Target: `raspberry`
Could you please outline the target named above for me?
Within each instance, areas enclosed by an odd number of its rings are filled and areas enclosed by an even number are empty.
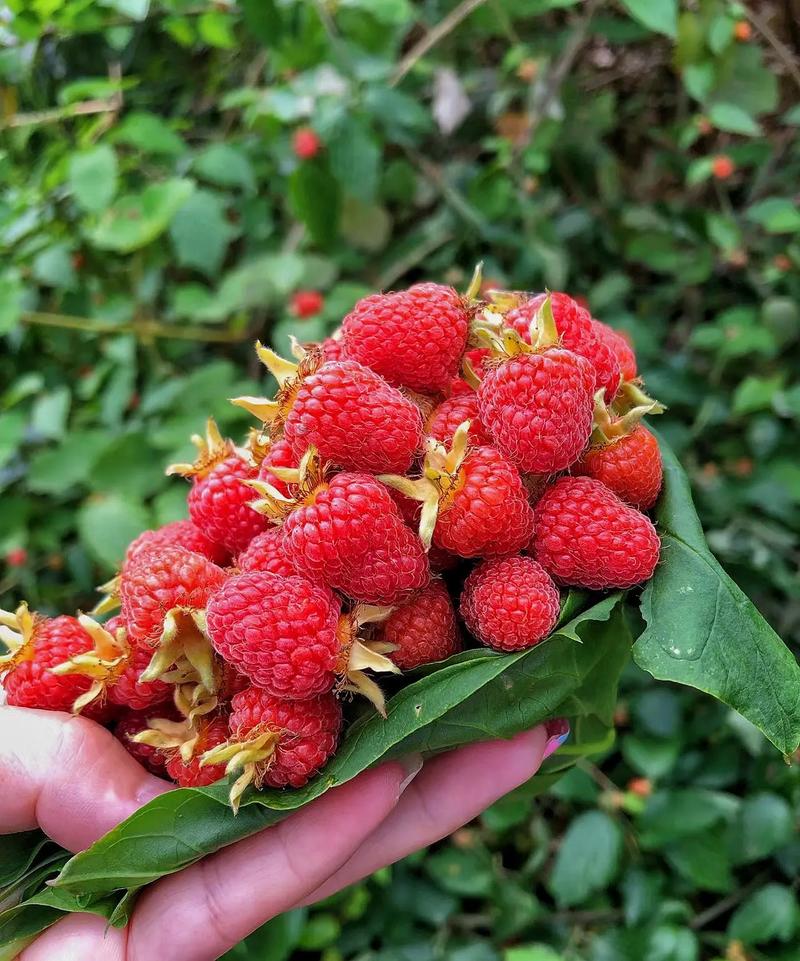
[[[716,179],[723,180],[729,179],[735,171],[735,164],[728,155],[716,155],[712,161],[712,171],[713,175]]]
[[[8,566],[11,567],[16,568],[25,566],[28,560],[28,553],[26,549],[22,547],[16,547],[8,550],[5,556],[5,560]]]
[[[312,159],[320,150],[321,146],[321,142],[319,137],[313,129],[309,127],[300,127],[292,134],[292,147],[295,154],[299,159]]]
[[[627,335],[616,330],[603,322],[593,319],[592,324],[596,337],[606,345],[615,355],[621,371],[623,382],[635,379],[637,375],[637,362],[635,354]]]
[[[284,524],[287,549],[298,572],[340,591],[355,600],[371,604],[396,604],[415,590],[425,586],[429,579],[429,565],[421,542],[405,524],[398,508],[386,488],[374,478],[366,474],[342,473],[316,487],[297,508],[288,515]]]
[[[606,401],[610,402],[616,394],[620,381],[620,369],[615,353],[596,334],[590,313],[572,298],[562,293],[542,294],[530,298],[508,312],[505,316],[505,323],[515,329],[525,340],[529,341],[531,323],[549,295],[556,327],[560,338],[560,346],[587,359],[595,369],[595,389],[604,388]]]
[[[237,559],[237,566],[242,572],[259,571],[264,571],[284,576],[294,575],[296,571],[286,551],[284,533],[281,528],[274,527],[266,530],[255,537]]]
[[[287,484],[272,473],[272,468],[291,468],[296,469],[299,465],[299,458],[295,456],[291,445],[285,438],[272,442],[268,451],[262,460],[259,468],[258,477],[259,481],[265,481],[283,494],[287,494],[289,489]]]
[[[226,772],[224,764],[202,765],[202,758],[204,754],[225,743],[229,734],[228,718],[216,716],[210,719],[204,718],[199,722],[199,730],[196,742],[194,743],[192,756],[188,760],[184,759],[179,751],[170,752],[166,765],[166,771],[171,779],[183,788],[208,786],[223,778]]]
[[[646,427],[639,425],[631,432],[613,440],[608,444],[591,447],[572,468],[572,474],[592,477],[601,482],[625,502],[641,510],[647,510],[656,502],[661,488],[663,473],[661,453],[656,438]]]
[[[301,787],[323,767],[336,750],[342,726],[342,711],[339,703],[331,693],[304,700],[287,701],[276,697],[257,687],[250,687],[233,698],[230,721],[231,743],[205,755],[204,763],[215,763],[217,758],[228,761],[228,773],[241,769],[242,773],[231,791],[231,803],[236,811],[241,796],[248,785],[280,787]]]
[[[158,776],[166,776],[166,758],[163,752],[150,744],[135,742],[132,738],[143,731],[148,730],[148,715],[135,712],[125,713],[117,722],[113,733],[135,760],[152,773]]]
[[[342,336],[348,356],[379,373],[390,383],[419,391],[433,393],[445,390],[456,375],[466,344],[471,312],[464,301],[453,288],[431,283],[422,283],[397,293],[375,294],[362,299],[345,318],[342,324]]]
[[[491,354],[487,348],[474,348],[466,352],[464,356],[464,362],[470,366],[478,382],[482,379],[484,372],[484,360]],[[451,380],[447,393],[448,397],[453,397],[474,394],[477,385],[469,382],[460,375]]]
[[[125,554],[125,563],[132,561],[141,551],[168,546],[180,547],[202,555],[217,564],[222,565],[226,564],[229,558],[228,551],[220,544],[213,541],[189,520],[176,520],[156,529],[145,531],[132,541]]]
[[[294,293],[291,299],[291,312],[297,317],[303,319],[316,315],[321,311],[324,305],[324,298],[320,292],[313,290],[301,290]]]
[[[167,469],[167,473],[192,478],[192,485],[187,499],[191,521],[213,542],[223,545],[230,553],[235,554],[244,549],[252,538],[264,528],[264,521],[249,507],[253,495],[245,482],[256,478],[258,473],[256,465],[246,458],[244,453],[235,449],[231,441],[223,439],[214,421],[211,417],[207,423],[206,438],[195,435],[192,439],[198,449],[198,458],[193,464],[174,464]]]
[[[491,440],[480,421],[478,413],[478,402],[476,393],[472,391],[468,394],[456,395],[444,401],[435,408],[426,423],[426,433],[446,446],[450,446],[457,428],[465,421],[470,421],[470,443],[479,446],[490,444]]]
[[[343,341],[334,335],[327,338],[318,345],[323,355],[325,361],[337,361],[346,359],[346,354]],[[307,345],[312,347],[315,345]]]
[[[557,621],[559,613],[559,593],[551,578],[540,564],[528,557],[515,556],[498,560],[487,560],[475,567],[466,580],[460,602],[460,611],[469,630],[485,645],[506,652],[518,651],[535,645],[548,636]]]
[[[529,543],[534,524],[533,511],[529,504],[527,493],[517,469],[493,447],[484,446],[469,450],[467,446],[469,422],[465,422],[455,432],[452,448],[449,452],[440,444],[430,440],[421,478],[415,480],[383,474],[380,479],[405,495],[424,502],[419,530],[422,541],[463,557],[487,556],[492,557],[518,552]]]
[[[95,645],[93,639],[76,618],[68,616],[42,618],[30,612],[23,602],[14,613],[0,611],[1,638],[10,652],[0,658],[0,674],[4,674],[3,683],[9,705],[57,711],[71,711],[76,701],[88,692],[93,682],[87,677],[71,674],[61,676],[53,673],[52,669],[75,656],[91,651]],[[101,721],[110,713],[101,704],[90,704],[85,716]]]
[[[539,353],[521,354],[488,371],[478,391],[479,410],[482,421],[498,449],[524,472],[552,473],[570,466],[586,446],[592,427],[594,370],[585,358],[564,349],[550,348]]]
[[[152,650],[145,648],[136,648],[132,652],[125,668],[108,687],[108,698],[110,702],[137,711],[147,711],[170,701],[173,689],[161,680],[141,681],[141,675],[147,668],[152,658]]]
[[[556,580],[563,584],[597,590],[609,588],[628,588],[651,578],[659,557],[660,542],[654,526],[647,516],[625,504],[601,482],[587,477],[562,477],[546,490],[536,506],[533,545],[535,557]]]
[[[280,387],[276,401],[247,397],[234,399],[236,403],[271,425],[274,437],[282,432],[298,458],[311,446],[316,447],[322,458],[348,470],[374,472],[389,471],[401,473],[409,468],[422,440],[422,419],[419,409],[398,390],[370,369],[352,360],[323,363],[319,351],[308,354],[296,365],[282,359],[258,344],[258,355],[278,380]]]
[[[428,586],[417,592],[401,606],[395,609],[384,623],[381,636],[383,641],[395,647],[390,653],[391,660],[402,670],[409,670],[425,664],[445,659],[458,652],[462,645],[454,608],[446,587],[440,580],[433,580]]]
[[[313,585],[302,576],[283,577],[263,570],[231,577],[210,600],[207,610],[207,624],[212,643],[219,654],[252,682],[279,697],[301,700],[333,689],[340,646],[336,631],[342,606],[331,591],[324,587]]]

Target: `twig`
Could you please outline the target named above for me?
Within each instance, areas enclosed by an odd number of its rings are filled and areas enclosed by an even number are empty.
[[[453,234],[450,230],[445,233],[433,236],[411,250],[406,256],[395,262],[382,273],[378,277],[375,285],[378,290],[386,290],[428,255],[452,239]]]
[[[575,765],[580,768],[586,773],[604,790],[609,792],[620,793],[620,790],[602,770],[584,758],[579,758]]]
[[[408,52],[401,60],[397,66],[390,80],[390,86],[396,86],[411,70],[419,60],[475,10],[486,2],[486,0],[462,0],[462,2],[437,24],[428,31]]]
[[[562,911],[552,912],[548,917],[548,922],[566,922],[572,925],[588,924],[590,925],[598,922],[618,920],[623,916],[623,911],[615,909],[602,910]]]
[[[98,114],[116,114],[121,110],[124,101],[121,83],[121,68],[119,63],[114,63],[109,68],[109,78],[121,85],[110,97],[85,100],[59,108],[25,113],[17,113],[0,122],[0,129],[45,125],[74,117]]]
[[[698,930],[725,913],[734,907],[768,879],[770,875],[766,872],[762,872],[743,887],[710,907],[696,916],[690,923],[690,929]]]
[[[22,315],[22,322],[30,325],[75,330],[97,335],[114,334],[132,334],[141,339],[162,338],[214,343],[237,343],[248,339],[250,335],[247,330],[237,332],[208,330],[199,326],[185,326],[177,327],[161,324],[154,320],[145,319],[134,323],[117,325],[88,318],[44,312],[27,312]]]
[[[464,219],[473,225],[485,239],[490,233],[489,226],[485,220],[447,180],[440,168],[420,153],[409,148],[405,148],[405,153],[411,161],[441,194],[447,203]]]
[[[784,44],[761,14],[755,12],[745,5],[744,10],[745,16],[764,37],[773,49],[778,57],[797,86],[800,88],[800,69],[793,54]]]

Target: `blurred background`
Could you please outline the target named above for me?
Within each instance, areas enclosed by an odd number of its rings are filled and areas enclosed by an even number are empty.
[[[564,289],[586,299],[594,315],[632,335],[650,392],[670,406],[660,423],[688,470],[711,547],[788,644],[800,643],[800,271],[800,2],[705,0],[229,0],[5,0],[0,12],[0,602],[6,608],[23,595],[45,612],[91,606],[94,585],[110,577],[128,542],[141,530],[182,515],[185,490],[160,467],[187,457],[187,439],[211,412],[233,432],[247,424],[225,398],[254,391],[260,374],[250,345],[256,336],[285,352],[291,333],[305,341],[321,339],[362,294],[427,278],[464,288],[477,260],[491,286]],[[617,713],[618,739],[609,753],[579,767],[534,806],[522,790],[447,841],[310,910],[278,919],[230,954],[230,958],[269,961],[320,957],[325,961],[658,961],[800,959],[800,909],[798,905],[800,778],[747,723],[699,696],[629,671]]]

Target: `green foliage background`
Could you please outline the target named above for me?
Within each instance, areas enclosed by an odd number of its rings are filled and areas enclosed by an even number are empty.
[[[365,291],[431,278],[463,286],[480,258],[490,279],[512,287],[566,289],[586,297],[595,315],[632,334],[649,389],[671,408],[660,424],[689,472],[711,547],[787,643],[800,641],[800,463],[796,457],[800,416],[800,212],[797,207],[800,45],[794,1],[742,4],[718,0],[489,0],[483,3],[389,0],[198,2],[194,0],[11,0],[0,36],[0,265],[0,556],[0,603],[23,596],[45,611],[85,607],[139,529],[182,515],[184,489],[161,476],[160,465],[187,455],[186,439],[212,411],[229,430],[247,425],[224,398],[255,390],[254,336],[285,349],[290,334],[318,340]],[[499,961],[690,961],[701,958],[797,959],[800,779],[747,723],[691,691],[654,684],[633,669],[626,675],[615,746],[573,771],[535,805],[522,789],[458,835],[320,906],[270,924],[231,956],[262,961],[321,953],[326,961]],[[291,316],[289,298],[296,289],[318,289],[326,296],[322,315],[302,322]],[[315,159],[299,162],[291,149],[292,131],[309,124],[325,144]],[[729,179],[714,178],[712,159],[724,153],[736,164]],[[628,786],[645,777],[654,791],[646,800]]]

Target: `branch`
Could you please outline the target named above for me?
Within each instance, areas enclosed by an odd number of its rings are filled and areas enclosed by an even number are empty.
[[[763,36],[770,45],[796,84],[800,89],[800,69],[793,54],[783,43],[766,20],[759,14],[744,5],[744,12],[746,17]]]
[[[486,0],[462,0],[462,2],[437,24],[428,31],[408,52],[401,60],[393,74],[390,81],[390,86],[394,87],[411,71],[418,61],[455,28],[471,13],[486,2]]]

